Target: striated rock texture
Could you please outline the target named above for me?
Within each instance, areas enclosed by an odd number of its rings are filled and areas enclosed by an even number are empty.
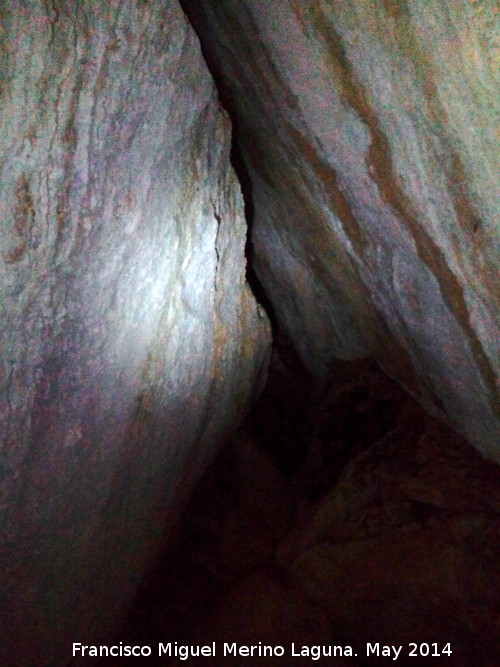
[[[435,414],[445,418],[486,456],[499,460],[498,393],[499,294],[498,269],[499,234],[496,192],[498,168],[498,112],[493,45],[497,10],[494,0],[431,0],[422,3],[403,0],[274,0],[183,0],[183,5],[199,33],[207,59],[224,89],[225,103],[234,116],[241,150],[251,178],[255,211],[253,235],[255,267],[282,325],[311,369],[322,376],[333,357],[352,359],[370,354]]]
[[[260,381],[269,343],[269,326],[245,282],[243,201],[229,161],[230,128],[201,55],[197,38],[175,0],[142,2],[123,1],[51,2],[16,0],[2,5],[0,20],[0,212],[0,361],[0,486],[0,663],[6,665],[72,665],[71,641],[89,644],[105,641],[124,614],[147,562],[215,445],[242,416]]]

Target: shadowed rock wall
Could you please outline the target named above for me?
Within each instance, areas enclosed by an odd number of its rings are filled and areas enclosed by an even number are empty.
[[[445,659],[454,667],[494,667],[498,662],[500,635],[494,632],[500,595],[497,572],[500,555],[500,477],[498,464],[484,460],[459,434],[429,415],[396,382],[382,373],[373,360],[337,361],[332,377],[320,387],[304,370],[281,333],[275,338],[267,385],[246,420],[201,479],[183,513],[177,542],[145,580],[122,637],[135,644],[153,644],[163,637],[174,637],[181,645],[216,644],[216,655],[198,661],[206,667],[224,667],[232,660],[223,654],[223,644],[284,646],[284,657],[260,656],[232,658],[238,666],[277,667],[311,664],[359,667],[389,664],[391,660],[368,649],[376,644],[401,648],[396,665],[411,666],[422,651],[418,664],[439,667]],[[152,658],[151,667],[181,664],[177,658]],[[341,646],[334,659],[325,659],[331,646]],[[418,644],[415,657],[409,657],[412,641]],[[305,646],[310,656],[293,657]],[[104,664],[122,666],[119,659]]]
[[[273,0],[183,0],[183,5],[200,36],[208,60],[235,121],[238,139],[252,182],[255,213],[253,232],[255,267],[281,323],[310,368],[322,376],[334,356],[349,359],[371,354],[418,398],[428,410],[448,420],[486,456],[499,460],[498,395],[498,260],[499,242],[497,185],[498,163],[498,112],[494,54],[496,3],[488,0],[430,0],[426,2],[375,0]]]
[[[260,381],[269,343],[269,327],[245,283],[244,245],[246,232],[240,188],[229,164],[230,128],[201,55],[197,39],[175,0],[146,2],[125,1],[51,2],[16,0],[2,4],[0,18],[0,382],[0,580],[0,661],[2,665],[63,665],[71,663],[71,642],[94,643],[105,641],[125,613],[143,569],[215,445],[242,416]]]

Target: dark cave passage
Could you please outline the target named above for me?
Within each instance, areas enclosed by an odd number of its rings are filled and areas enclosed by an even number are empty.
[[[264,391],[242,425],[206,471],[189,500],[170,548],[161,555],[143,582],[121,637],[125,643],[157,647],[159,643],[193,647],[217,643],[217,657],[190,658],[189,664],[206,665],[387,664],[387,657],[366,656],[366,641],[405,647],[398,664],[418,664],[408,656],[410,642],[437,644],[440,651],[450,644],[454,653],[447,663],[460,667],[493,666],[498,644],[487,626],[499,604],[492,587],[499,556],[498,479],[496,467],[485,462],[460,436],[424,413],[417,403],[369,359],[336,363],[326,384],[313,380],[282,333],[276,335],[269,375]],[[239,646],[260,645],[284,647],[286,657],[222,657],[223,645],[234,642]],[[334,646],[353,647],[354,656],[315,659],[291,656],[291,647]],[[149,659],[152,665],[183,665],[178,657]],[[441,665],[446,655],[426,659],[424,664]]]
[[[239,429],[211,463],[194,490],[167,550],[160,554],[141,585],[120,639],[130,644],[156,646],[160,643],[181,647],[217,646],[218,656],[190,657],[189,665],[360,665],[387,664],[399,649],[398,665],[449,665],[493,667],[500,652],[499,638],[486,628],[499,611],[495,587],[490,588],[500,556],[499,489],[497,467],[485,462],[460,436],[424,412],[416,401],[369,358],[352,361],[333,360],[326,381],[319,381],[309,373],[279,325],[271,301],[254,269],[255,252],[252,237],[254,213],[253,186],[240,143],[253,140],[244,136],[237,105],[216,60],[203,48],[205,27],[188,0],[181,2],[201,40],[203,53],[233,127],[231,161],[241,185],[248,231],[246,247],[247,279],[258,302],[267,310],[274,336],[269,374],[264,390]],[[285,657],[224,656],[222,646],[235,642],[240,646],[283,647]],[[148,664],[161,666],[185,664],[182,655],[150,659]],[[335,657],[322,657],[320,647],[336,647]],[[382,647],[379,652],[367,649],[368,643]],[[298,657],[301,646],[313,651]]]

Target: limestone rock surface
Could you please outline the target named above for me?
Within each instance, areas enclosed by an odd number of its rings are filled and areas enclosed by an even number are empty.
[[[0,211],[0,662],[7,667],[77,664],[71,656],[71,642],[104,643],[120,623],[145,568],[214,447],[243,415],[261,379],[269,344],[269,326],[246,284],[244,252],[246,232],[240,188],[229,162],[230,124],[221,108],[196,37],[176,1],[91,0],[77,3],[15,0],[0,9]]]
[[[401,0],[275,0],[183,0],[183,5],[200,36],[209,63],[224,93],[224,102],[233,115],[241,149],[252,181],[254,210],[253,237],[256,270],[274,306],[278,319],[311,369],[321,376],[334,356],[349,360],[371,354],[433,413],[445,418],[486,456],[500,461],[498,407],[499,282],[498,277],[499,238],[497,186],[498,172],[498,64],[494,58],[498,6],[493,1],[433,0],[424,3]]]

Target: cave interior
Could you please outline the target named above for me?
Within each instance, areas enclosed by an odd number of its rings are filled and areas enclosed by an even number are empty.
[[[30,436],[39,447],[13,458],[12,471],[32,467],[23,488],[35,488],[29,491],[13,491],[7,504],[22,504],[20,499],[32,498],[5,523],[6,544],[0,554],[9,553],[4,566],[5,602],[2,600],[2,617],[7,619],[3,629],[0,627],[0,655],[7,655],[5,667],[68,667],[95,663],[89,660],[74,661],[67,646],[66,656],[57,648],[57,656],[49,657],[52,630],[62,625],[61,617],[66,615],[73,604],[88,615],[98,588],[106,586],[117,567],[134,572],[125,607],[117,611],[113,633],[107,638],[108,645],[157,646],[160,642],[172,644],[168,654],[144,657],[105,657],[98,661],[103,667],[124,664],[168,665],[204,665],[208,667],[221,665],[383,665],[395,660],[401,665],[449,665],[454,667],[493,667],[500,664],[500,471],[492,453],[492,441],[496,440],[490,426],[483,427],[492,434],[481,451],[481,432],[475,421],[469,433],[479,433],[472,444],[465,435],[469,432],[469,413],[460,421],[460,402],[454,400],[462,392],[466,404],[468,392],[475,397],[477,386],[466,387],[469,375],[461,375],[458,361],[456,374],[450,363],[463,349],[456,343],[456,352],[452,350],[456,335],[452,330],[449,343],[436,340],[436,347],[450,353],[442,365],[450,364],[450,379],[448,384],[452,409],[447,410],[447,387],[441,366],[434,377],[427,373],[424,361],[416,376],[422,370],[424,388],[421,393],[413,370],[404,375],[415,359],[420,363],[420,357],[415,352],[411,364],[401,352],[400,340],[379,323],[371,324],[372,310],[360,311],[359,322],[366,324],[366,341],[359,344],[355,330],[344,332],[346,354],[334,352],[345,344],[328,342],[336,335],[320,320],[328,306],[318,306],[318,321],[304,322],[310,311],[295,303],[300,300],[300,283],[310,280],[311,271],[317,271],[318,303],[323,299],[323,280],[334,293],[336,284],[346,280],[346,292],[352,291],[353,300],[358,299],[358,278],[350,284],[353,260],[346,263],[345,274],[337,271],[341,258],[331,271],[335,276],[326,278],[327,251],[310,259],[309,265],[301,258],[294,264],[303,242],[304,253],[314,253],[315,244],[324,248],[324,232],[318,231],[326,204],[317,207],[305,201],[303,208],[296,213],[299,222],[290,222],[290,237],[303,222],[306,240],[289,242],[293,260],[285,271],[297,274],[296,283],[289,281],[289,273],[278,274],[288,260],[276,258],[276,265],[267,271],[277,247],[270,241],[264,257],[263,252],[268,237],[271,240],[273,221],[283,216],[284,204],[276,204],[276,212],[269,211],[270,231],[265,229],[266,203],[274,205],[265,164],[268,160],[278,182],[288,168],[291,182],[282,184],[283,191],[296,187],[285,206],[295,207],[311,183],[326,184],[324,190],[332,189],[332,209],[341,220],[356,218],[356,205],[347,212],[347,201],[352,194],[348,186],[339,185],[341,179],[324,167],[326,158],[313,156],[314,150],[320,153],[320,139],[313,149],[305,147],[305,139],[292,127],[296,112],[290,92],[290,109],[271,108],[288,97],[274,97],[272,75],[285,80],[285,75],[277,73],[278,67],[262,46],[261,60],[257,62],[250,35],[250,45],[242,39],[241,51],[232,52],[200,9],[200,3],[195,0],[181,1],[181,5],[201,42],[202,61],[215,83],[216,95],[206,93],[200,114],[206,115],[198,128],[192,131],[201,146],[204,125],[214,122],[215,128],[203,148],[208,155],[212,149],[210,142],[230,142],[225,155],[207,158],[207,167],[198,165],[199,159],[192,150],[187,165],[196,164],[197,175],[206,168],[208,175],[227,159],[237,177],[237,185],[226,175],[218,177],[217,187],[241,190],[245,229],[244,250],[239,256],[239,270],[244,276],[258,305],[255,314],[252,306],[236,306],[247,314],[255,331],[268,321],[271,343],[267,352],[261,351],[258,361],[241,363],[236,355],[220,375],[230,375],[239,364],[241,367],[241,378],[235,372],[233,385],[208,383],[201,376],[210,376],[203,350],[206,342],[196,343],[192,366],[183,376],[180,370],[177,389],[175,371],[182,356],[189,356],[191,340],[196,341],[195,324],[176,335],[179,341],[185,335],[187,351],[176,352],[183,344],[175,342],[171,366],[174,370],[172,383],[165,390],[152,371],[161,353],[148,352],[146,362],[138,365],[138,380],[134,379],[143,388],[134,396],[133,418],[127,426],[126,441],[129,443],[120,454],[122,462],[114,468],[113,457],[118,455],[109,447],[112,474],[115,478],[111,499],[102,501],[104,509],[96,510],[95,534],[90,519],[88,526],[84,520],[79,535],[86,539],[84,547],[74,537],[68,538],[68,553],[54,564],[54,570],[44,564],[52,560],[55,546],[65,544],[65,513],[59,509],[60,497],[70,497],[76,487],[64,470],[76,470],[75,477],[79,477],[80,455],[70,453],[74,444],[86,440],[86,420],[90,423],[102,407],[104,393],[127,383],[126,371],[115,366],[108,387],[95,399],[101,406],[95,409],[88,391],[79,407],[77,394],[70,393],[79,381],[76,370],[70,378],[64,362],[76,369],[79,363],[76,349],[86,338],[83,335],[79,340],[57,323],[64,320],[53,297],[46,317],[47,324],[36,335],[56,341],[35,384],[37,385]],[[356,68],[349,60],[350,50],[358,44],[354,38],[339,48],[335,32],[327,33],[320,20],[312,19],[308,28],[311,40],[328,39],[336,60],[328,72],[331,79],[338,77],[337,84],[343,91],[345,105],[350,105],[374,136],[370,137],[371,163],[363,162],[369,172],[381,180],[393,178],[383,151],[389,151],[389,140],[383,139],[382,123],[368,101],[368,93],[359,91],[363,89],[354,74]],[[439,290],[446,307],[452,312],[464,311],[463,293],[453,292],[458,283],[444,260],[445,252],[432,240],[432,234],[413,237],[407,242],[425,270],[440,276]],[[231,218],[233,203],[227,204],[227,212],[212,194],[205,198],[213,208],[216,264],[214,269],[215,294],[223,294],[233,278],[222,277],[222,258],[230,255],[231,232],[225,233],[221,219]],[[89,573],[82,575],[86,593],[78,600],[78,585],[72,595],[67,595],[68,583],[61,583],[62,594],[55,579],[74,551],[81,549],[82,559],[90,558],[92,541],[106,532],[102,553],[97,546]],[[18,235],[26,234],[26,223],[18,221],[27,218],[34,228],[40,208],[46,204],[42,196],[37,199],[30,194],[29,178],[19,178],[13,191],[20,202],[13,212]],[[269,137],[251,136],[252,123],[259,109],[258,105],[246,109],[246,97],[239,98],[239,76],[252,92],[265,98],[261,107],[272,116],[275,113],[279,130],[269,130]],[[222,323],[214,325],[214,345],[207,354],[218,360],[217,341],[235,337],[243,350],[248,330],[230,323],[229,306],[216,302],[215,310]],[[417,216],[408,213],[410,198],[399,184],[379,185],[380,201],[389,202],[396,215],[406,216],[415,229],[419,228]],[[434,87],[430,73],[424,88],[430,100],[428,106],[435,132],[425,150],[433,151],[432,141],[437,145],[439,132],[444,133],[439,115],[447,108]],[[160,472],[156,478],[154,458],[161,440],[180,432],[179,441],[202,444],[186,445],[187,454],[166,454],[157,467]],[[64,421],[64,432],[73,434],[54,458],[60,460],[62,473],[44,473],[52,445],[49,443],[59,437],[58,424]],[[427,62],[416,46],[417,39],[401,27],[397,49],[415,49],[415,69],[408,76],[420,76]],[[63,264],[73,258],[74,248],[65,255],[54,253],[54,284],[63,285],[63,292],[74,290]],[[94,619],[84,629],[90,627],[88,639],[78,633],[78,621],[69,620],[60,637],[93,643],[99,636],[99,622]],[[374,2],[382,8],[391,26],[409,16],[408,2]],[[22,539],[22,556],[18,566],[13,555],[18,525],[30,525],[31,513],[39,517],[40,534],[28,527]],[[28,634],[18,657],[13,656],[13,641],[9,638],[10,628],[26,624]],[[420,317],[427,304],[409,279],[393,290],[403,294],[406,285]],[[7,405],[14,413],[19,395],[19,406],[23,396],[21,372],[18,381],[8,376],[10,400]],[[52,237],[62,244],[65,237],[64,204],[54,204],[54,214],[57,224]],[[347,244],[352,252],[368,255],[368,241],[361,239],[363,231],[351,231]],[[142,332],[131,342],[122,336],[120,354],[127,358],[129,344],[131,350],[149,345],[149,334]],[[184,274],[173,274],[172,283],[187,291],[179,297],[179,304],[189,291],[197,294],[196,277],[191,286]],[[285,27],[277,28],[269,18],[268,33],[262,29],[262,44],[269,39],[269,54],[280,29],[288,40]],[[58,13],[72,10],[58,9],[60,2],[48,3],[47,24],[53,27],[63,22]],[[55,513],[57,517],[54,539],[45,550],[44,523]],[[132,533],[138,544],[152,543],[136,562],[134,554],[138,547],[130,545],[131,557],[123,546]],[[421,348],[407,344],[412,354],[415,348],[423,359],[427,354],[431,366],[434,353],[429,351],[431,343],[423,332]],[[32,611],[49,588],[55,597],[66,600],[60,606],[48,600],[43,612]],[[77,516],[84,515],[91,504],[84,492],[73,501]],[[78,130],[69,123],[61,141],[64,146],[80,141]],[[14,267],[23,260],[23,243],[9,253],[5,266]],[[471,344],[471,366],[486,367],[479,344]],[[494,284],[477,279],[477,293],[491,285],[492,311],[498,313]],[[117,564],[98,577],[99,564],[109,559],[109,554],[117,551]],[[362,289],[375,289],[370,266],[361,282],[359,302],[363,299]],[[105,431],[99,431],[106,418],[96,417],[90,437],[100,439]],[[298,156],[301,149],[304,160],[302,165],[298,157],[280,171],[278,163],[287,154]],[[33,262],[27,268],[38,282],[47,279],[49,272],[43,273]],[[313,351],[305,333],[303,338],[300,331],[316,331],[316,338],[324,338]],[[137,269],[137,282],[143,281],[146,290],[151,292],[148,270]],[[96,453],[91,463],[98,471],[91,479],[96,488],[102,480],[98,468],[99,456],[108,456]],[[247,347],[264,350],[264,328]],[[258,32],[249,19],[251,11],[242,7],[252,2],[241,2],[241,20]],[[224,21],[227,17],[220,9],[222,19],[219,18],[217,0],[210,2],[211,19]],[[472,325],[456,316],[456,323],[465,331],[464,338],[471,339]],[[173,473],[168,493],[160,476],[170,467],[177,472]],[[486,265],[491,257],[477,240],[477,260],[481,264],[481,251]],[[65,402],[65,392],[68,397],[69,413],[54,408],[56,399]],[[185,323],[198,306],[195,296],[186,308]],[[118,595],[120,583],[113,588],[106,604],[112,617],[113,595]],[[20,589],[26,590],[17,610],[9,610]],[[464,179],[467,175],[459,158],[449,158]],[[248,69],[237,69],[231,58],[254,63]],[[242,651],[223,655],[223,646],[235,643]],[[84,294],[84,280],[75,278],[74,294]],[[65,147],[60,156],[61,170],[70,169]],[[190,433],[187,425],[185,435],[182,424],[190,420],[191,409],[197,415]],[[470,209],[466,196],[454,201],[461,211]],[[132,252],[122,254],[116,264],[136,261]],[[56,104],[64,104],[64,84],[59,82]],[[132,209],[140,195],[132,193],[123,197]],[[220,415],[209,419],[212,410],[227,411],[227,424]],[[141,232],[131,228],[123,234],[139,240]],[[6,438],[6,455],[15,450],[14,440]],[[234,32],[235,43],[240,39],[237,22],[226,29]],[[143,475],[145,491],[133,486],[136,478]],[[330,6],[332,2],[304,2],[304,6]],[[313,302],[315,298],[305,286],[302,299]],[[213,402],[199,408],[207,394],[214,392]],[[179,401],[178,412],[170,417],[170,403]],[[283,146],[275,163],[271,154],[275,146]],[[192,393],[183,388],[186,376],[195,388]],[[109,420],[109,432],[117,429],[118,417]],[[268,290],[274,275],[280,282],[275,291]],[[59,375],[58,385],[39,378]],[[169,414],[165,424],[154,416],[165,411]],[[211,255],[201,256],[199,266],[212,262]],[[114,48],[117,53],[126,48],[125,37]],[[402,315],[393,328],[405,332]],[[59,194],[52,195],[47,184],[47,199],[62,200]],[[204,229],[192,243],[205,243]],[[358,205],[371,212],[369,197]],[[458,184],[443,170],[452,190]],[[365,138],[360,129],[355,138],[361,146]],[[481,221],[474,223],[474,234],[481,234]],[[290,77],[305,78],[290,66]],[[297,267],[304,267],[307,279],[298,276]],[[66,77],[77,76],[70,67],[63,71]],[[144,511],[139,508],[141,497],[148,497]],[[141,6],[162,5],[161,2],[133,3]],[[498,343],[498,332],[495,329],[488,337]],[[136,314],[126,314],[121,321],[133,321]],[[310,221],[316,213],[319,221],[317,230]],[[483,331],[492,331],[485,314]],[[92,330],[98,339],[101,334],[98,322]],[[26,577],[37,584],[25,583],[24,588],[18,582]],[[279,114],[290,114],[289,127]],[[225,121],[212,121],[217,114],[224,114]],[[442,327],[435,330],[442,332],[448,325],[444,314]],[[16,153],[18,161],[28,160],[24,153]],[[432,294],[426,282],[421,294]],[[149,300],[141,291],[137,303]],[[199,434],[207,431],[208,446]],[[177,236],[182,239],[189,236],[185,229]],[[429,322],[422,316],[421,332]],[[73,410],[74,415],[80,415],[80,408],[84,417],[66,417]],[[106,89],[106,76],[97,86]],[[436,306],[433,323],[442,311]],[[331,298],[342,304],[343,294]],[[431,295],[428,299],[429,309],[435,308]],[[391,82],[380,96],[389,95]],[[199,177],[204,187],[210,176]],[[185,76],[196,80],[197,70]],[[311,191],[312,200],[323,190]],[[13,630],[13,636],[22,637],[22,631]],[[270,153],[262,154],[268,140]],[[303,317],[296,327],[289,322]],[[55,138],[60,117],[56,113]],[[376,262],[371,254],[365,265]],[[328,351],[327,357],[321,359],[322,348]],[[449,255],[459,255],[454,245]],[[155,392],[166,394],[157,401]],[[216,644],[217,655],[208,650]],[[393,75],[404,80],[405,72]],[[254,121],[266,125],[268,118]],[[134,163],[133,170],[140,170],[140,163]],[[119,304],[118,288],[113,299]],[[0,459],[0,473],[3,475],[3,459]],[[206,653],[200,654],[200,647],[208,647]],[[232,128],[228,140],[226,124]],[[185,194],[175,195],[181,203]],[[58,140],[51,140],[50,152]],[[22,291],[12,292],[16,300]],[[237,409],[231,403],[236,394]],[[145,527],[151,522],[151,536]],[[254,647],[254,654],[248,654],[248,647]],[[186,258],[181,270],[190,265]],[[183,58],[181,46],[176,57]],[[366,1],[352,4],[365,7]],[[262,63],[267,63],[269,69],[264,72]],[[199,291],[208,290],[208,281]],[[225,58],[232,62],[226,70]],[[161,229],[151,244],[161,237]],[[22,334],[8,333],[12,339]],[[73,103],[68,95],[68,110]],[[181,649],[193,652],[184,656]],[[430,169],[436,167],[429,157]],[[180,180],[185,176],[179,166]],[[186,167],[186,179],[192,178]],[[197,63],[198,56],[188,56]],[[182,98],[179,104],[190,105]],[[320,46],[315,53],[319,61]],[[112,130],[118,134],[129,130]],[[100,494],[96,491],[96,508]],[[156,193],[154,184],[147,186]],[[477,317],[483,317],[478,306]],[[20,281],[28,281],[22,273]],[[74,522],[69,513],[68,524]],[[175,263],[170,254],[167,261]],[[298,16],[302,9],[293,10]],[[408,260],[409,274],[413,271]],[[166,296],[155,297],[158,302]],[[106,74],[111,82],[113,74]],[[33,639],[38,634],[43,640]],[[17,489],[15,478],[12,488]]]

